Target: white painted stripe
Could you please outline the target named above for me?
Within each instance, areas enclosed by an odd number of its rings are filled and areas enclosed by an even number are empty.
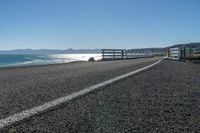
[[[28,118],[39,113],[43,112],[47,110],[55,107],[66,102],[78,97],[84,95],[97,89],[113,83],[120,80],[136,74],[137,73],[141,72],[159,63],[161,60],[158,61],[152,64],[134,71],[128,73],[111,79],[100,83],[86,88],[77,92],[72,93],[72,94],[59,98],[49,102],[45,103],[42,105],[35,107],[32,108],[28,110],[24,111],[21,112],[0,120],[0,129],[1,129],[14,123]]]

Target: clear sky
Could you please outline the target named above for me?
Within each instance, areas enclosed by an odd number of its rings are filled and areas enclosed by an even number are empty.
[[[133,48],[156,47],[162,47],[174,44],[181,43],[195,42],[200,41],[200,0],[0,0],[0,50],[13,49],[22,49],[26,48],[39,49],[43,48],[52,49],[83,48]]]

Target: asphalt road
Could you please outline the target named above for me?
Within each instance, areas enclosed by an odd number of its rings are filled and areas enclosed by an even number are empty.
[[[7,130],[18,132],[187,132],[200,132],[200,66],[188,63],[169,61],[162,61],[161,63],[147,71],[144,72],[101,89],[90,94],[73,100],[55,109],[33,117],[25,121],[23,121],[14,125]]]
[[[1,68],[0,71],[0,120],[9,116],[42,104],[55,99],[90,86],[117,76],[150,64],[158,60],[160,58],[144,58],[146,59],[124,60],[120,61],[100,62],[80,62],[64,64],[55,65],[39,66],[30,67],[12,68]]]

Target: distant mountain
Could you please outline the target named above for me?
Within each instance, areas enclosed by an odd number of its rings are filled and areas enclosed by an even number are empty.
[[[142,50],[149,50],[153,53],[163,53],[167,52],[167,50],[168,48],[181,47],[193,48],[198,49],[200,50],[200,42],[195,42],[191,43],[181,44],[176,44],[171,46],[160,48],[142,48]]]
[[[197,42],[193,43],[182,44],[178,44],[171,46],[167,47],[167,48],[180,47],[194,48],[200,48],[200,42]]]
[[[168,48],[181,47],[191,48],[200,49],[200,42],[195,42],[193,43],[181,44],[177,44],[163,48],[147,48],[147,49],[152,51],[152,53],[162,53],[166,52]]]
[[[71,49],[61,50],[57,49],[53,50],[47,49],[40,49],[36,50],[28,49],[19,49],[15,50],[10,50],[4,51],[0,51],[0,54],[88,54],[86,53],[95,54],[101,53],[101,50],[99,49]]]
[[[0,54],[99,54],[101,53],[101,49],[70,49],[64,50],[54,49],[56,50],[42,49],[35,50],[29,49],[19,49],[15,50],[10,50],[0,51]],[[157,53],[164,52],[165,50],[165,48],[142,48],[145,50],[149,50],[153,52],[151,53]]]
[[[4,51],[0,51],[0,54],[99,54],[101,53],[101,49],[71,49],[61,50],[57,49],[53,50],[47,49],[40,49],[36,50],[28,49],[19,49],[15,50],[10,50]],[[179,47],[184,47],[182,46],[190,48],[196,48],[200,49],[200,42],[195,42],[197,43],[180,44],[176,44],[171,46],[160,48],[140,48],[143,50],[149,50],[153,53],[164,53],[166,52],[168,48]]]
[[[153,53],[162,53],[166,52],[167,48],[141,48],[143,49],[138,49],[139,50],[148,50],[152,52]],[[136,49],[136,50],[137,50],[137,49]]]

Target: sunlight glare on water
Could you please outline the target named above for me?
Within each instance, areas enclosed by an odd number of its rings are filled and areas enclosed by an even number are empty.
[[[0,55],[0,67],[5,67],[22,66],[36,65],[51,64],[64,63],[78,61],[89,61],[87,60],[91,57],[94,57],[95,60],[97,60],[101,59],[101,54],[52,54],[50,55]]]
[[[97,60],[101,59],[101,54],[53,54],[48,56],[53,59],[63,59],[64,62],[75,61],[89,61],[87,60],[91,57],[94,57],[95,60]]]

